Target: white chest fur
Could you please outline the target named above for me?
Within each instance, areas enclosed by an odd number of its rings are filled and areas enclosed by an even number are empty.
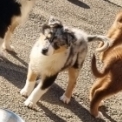
[[[46,56],[41,53],[41,46],[38,46],[38,41],[34,46],[31,52],[30,59],[30,65],[33,70],[41,75],[45,76],[45,75],[47,76],[54,75],[54,74],[59,72],[64,65],[66,61],[69,54],[69,50],[66,51],[61,53],[54,54],[50,56]]]

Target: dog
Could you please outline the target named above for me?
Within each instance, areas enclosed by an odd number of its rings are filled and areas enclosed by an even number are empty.
[[[112,45],[106,49],[102,52],[100,54],[100,58],[103,63],[103,72],[98,71],[96,64],[96,58],[94,54],[93,56],[91,66],[91,67],[93,74],[97,79],[93,86],[92,87],[90,93],[90,110],[91,114],[95,117],[100,117],[104,116],[98,111],[99,107],[100,106],[102,101],[109,96],[110,96],[117,93],[122,90],[122,11],[117,14],[115,19],[112,25],[107,34],[107,36],[109,39],[110,40],[109,45]],[[102,46],[103,44],[104,43],[99,44]]]
[[[47,23],[43,25],[42,30],[40,37],[33,47],[30,56],[30,60],[29,64],[27,77],[25,86],[24,87],[20,92],[21,95],[26,96],[28,97],[26,101],[24,102],[25,106],[32,108],[36,105],[37,102],[40,98],[51,86],[54,82],[58,74],[62,71],[67,70],[69,75],[69,80],[67,88],[65,92],[60,98],[64,103],[68,104],[70,101],[72,94],[74,88],[76,83],[79,72],[82,66],[86,56],[88,48],[88,46],[87,42],[97,40],[103,41],[104,45],[100,48],[96,49],[100,51],[101,51],[108,47],[108,40],[109,39],[104,36],[90,35],[87,34],[83,31],[79,29],[74,28],[70,28],[62,24],[62,22],[58,19],[54,17],[51,17]],[[41,82],[34,88],[35,87],[36,79],[39,75],[41,79]]]
[[[1,52],[5,51],[3,50],[13,51],[14,51],[13,45],[12,47],[10,44],[10,38],[13,33],[15,29],[19,24],[24,22],[26,19],[33,6],[35,2],[35,0],[0,0],[0,38]]]

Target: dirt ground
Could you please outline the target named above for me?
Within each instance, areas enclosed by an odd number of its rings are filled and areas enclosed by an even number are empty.
[[[103,120],[98,119],[94,119],[89,113],[88,108],[89,110],[89,92],[91,87],[94,82],[94,78],[91,73],[90,67],[91,61],[91,57],[98,43],[97,42],[89,43],[89,51],[82,69],[79,76],[78,81],[71,100],[70,104],[66,105],[59,100],[59,98],[63,93],[66,88],[67,84],[67,72],[60,73],[55,83],[51,88],[39,101],[37,106],[37,110],[32,110],[24,106],[23,102],[24,102],[25,98],[20,95],[19,92],[23,87],[25,83],[29,58],[30,51],[37,38],[38,38],[40,33],[42,24],[48,20],[51,15],[55,16],[61,19],[66,25],[78,28],[85,30],[88,34],[105,34],[113,22],[115,16],[117,12],[121,10],[122,2],[121,0],[110,0],[112,1],[106,0],[37,0],[37,1],[29,16],[28,20],[22,25],[17,28],[11,40],[17,54],[18,55],[14,55],[6,53],[6,56],[8,60],[4,60],[0,59],[0,108],[6,108],[18,114],[27,122],[122,122],[122,93],[119,93],[106,100],[104,106],[100,109],[104,116]],[[100,67],[102,63],[98,62],[98,66]]]

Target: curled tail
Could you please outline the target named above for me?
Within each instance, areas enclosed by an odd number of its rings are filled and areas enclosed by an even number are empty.
[[[109,67],[105,68],[104,72],[102,74],[97,68],[96,63],[96,59],[95,55],[93,55],[91,64],[91,68],[92,72],[95,77],[102,77],[109,72],[110,68]]]
[[[106,50],[111,46],[110,41],[111,43],[110,39],[105,36],[99,35],[88,35],[87,40],[88,38],[88,42],[95,41],[95,40],[102,41],[104,43],[102,47],[96,49],[96,51],[101,52]]]

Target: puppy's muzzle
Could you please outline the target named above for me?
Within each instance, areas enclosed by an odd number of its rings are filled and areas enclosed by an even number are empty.
[[[48,48],[43,48],[42,50],[42,54],[46,55],[48,51]]]

